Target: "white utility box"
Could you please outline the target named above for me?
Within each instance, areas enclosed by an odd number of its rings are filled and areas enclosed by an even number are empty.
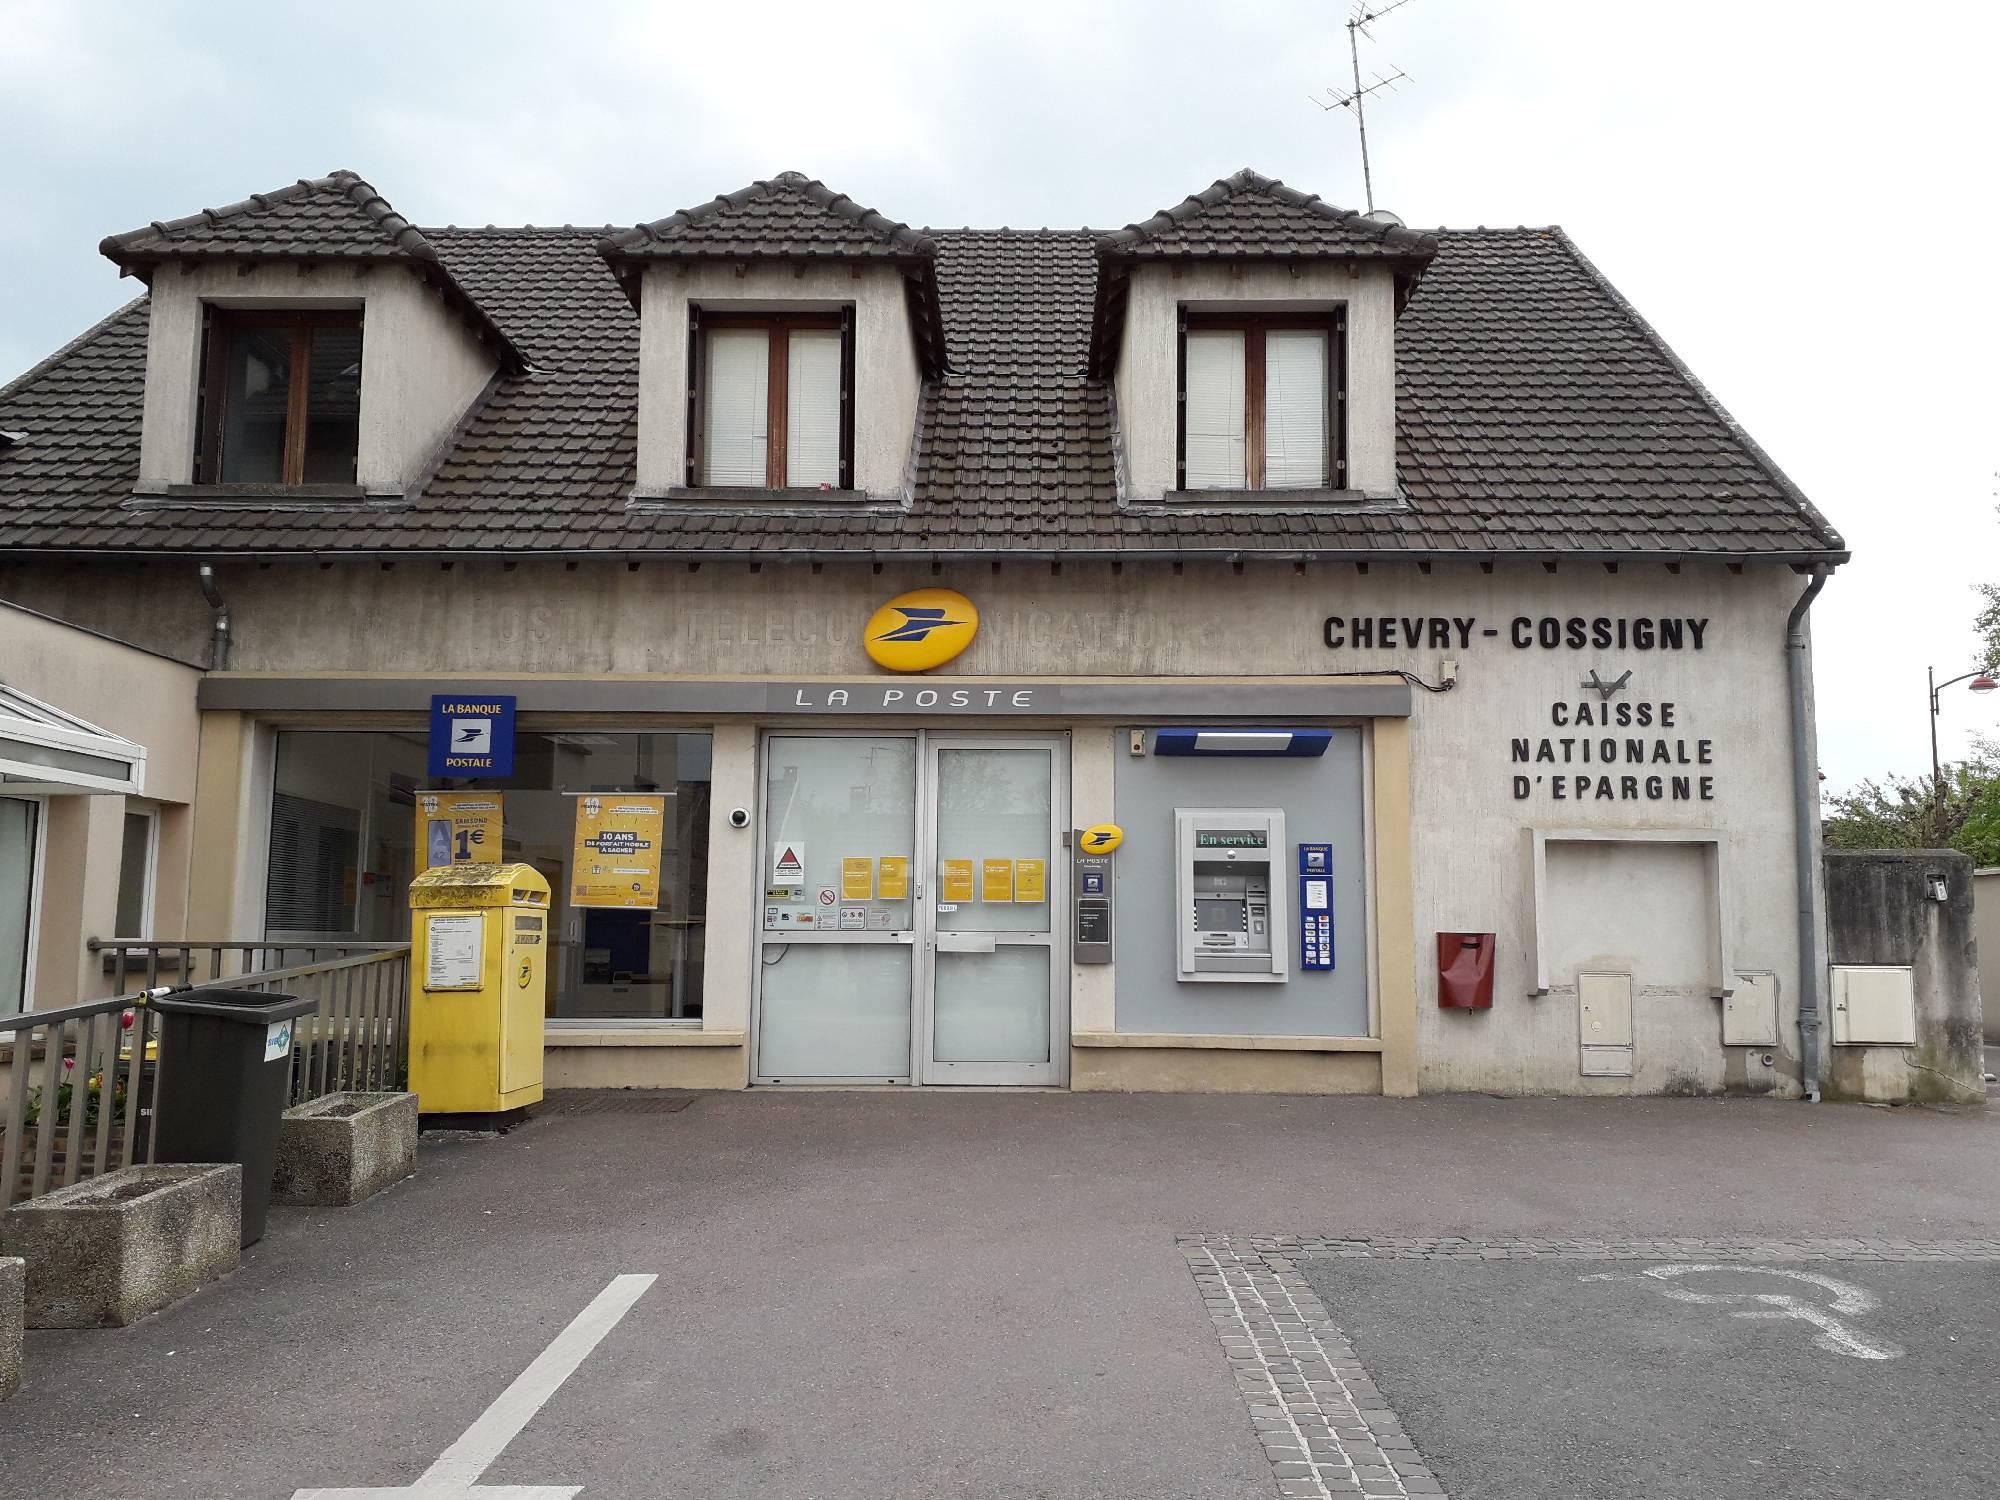
[[[1779,1042],[1776,974],[1766,971],[1737,973],[1734,991],[1724,998],[1722,1014],[1722,1042],[1727,1047],[1775,1047]]]
[[[1905,966],[1853,966],[1834,966],[1831,972],[1831,1030],[1834,1045],[1915,1046],[1916,1028],[1913,967]]]

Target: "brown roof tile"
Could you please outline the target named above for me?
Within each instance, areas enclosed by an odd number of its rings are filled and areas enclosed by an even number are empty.
[[[1087,231],[940,231],[929,235],[950,367],[927,383],[921,405],[915,487],[908,508],[634,507],[638,320],[597,254],[602,230],[444,230],[420,232],[465,291],[511,330],[534,367],[501,380],[428,481],[401,509],[276,512],[127,507],[136,471],[147,319],[144,299],[129,305],[0,391],[0,428],[21,438],[0,451],[0,550],[83,549],[134,552],[422,551],[652,553],[1114,552],[1348,554],[1844,556],[1844,543],[1557,229],[1436,232],[1436,257],[1398,327],[1398,465],[1406,505],[1387,511],[1347,507],[1131,508],[1119,501],[1109,385],[1088,375],[1100,238]]]

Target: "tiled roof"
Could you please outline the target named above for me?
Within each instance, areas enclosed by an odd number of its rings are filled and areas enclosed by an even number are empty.
[[[930,258],[936,253],[935,241],[797,172],[787,171],[707,202],[606,238],[601,246],[607,257],[856,258]]]
[[[1098,237],[1099,254],[1109,257],[1397,257],[1423,262],[1435,255],[1439,244],[1435,235],[1409,230],[1389,217],[1373,217],[1341,208],[1246,168],[1146,220]]]
[[[158,222],[101,241],[100,252],[122,266],[137,266],[167,258],[202,254],[378,258],[399,255],[434,261],[439,257],[424,235],[393,209],[384,197],[354,172],[343,169],[317,179],[301,179],[290,186],[176,220]]]
[[[503,326],[461,287],[430,239],[395,210],[375,188],[352,171],[342,169],[220,208],[110,236],[101,241],[99,251],[126,272],[148,281],[161,261],[220,258],[250,261],[401,260],[435,286],[499,356],[503,367],[517,370],[524,362]]]
[[[1087,231],[935,231],[935,270],[951,367],[925,384],[914,489],[907,507],[739,504],[634,506],[638,320],[596,253],[602,230],[424,230],[465,290],[515,333],[534,368],[500,381],[426,485],[398,510],[126,509],[136,471],[146,332],[145,302],[131,304],[0,392],[0,428],[25,437],[0,453],[0,550],[61,549],[183,553],[430,552],[864,556],[887,552],[1509,556],[1712,556],[1839,560],[1845,545],[1557,229],[1438,231],[1436,260],[1398,327],[1398,462],[1406,506],[1132,507],[1119,501],[1109,386],[1085,375],[1098,273],[1097,237]]]

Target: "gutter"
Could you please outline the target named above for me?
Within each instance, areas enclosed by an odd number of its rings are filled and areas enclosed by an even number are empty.
[[[1787,617],[1785,641],[1791,728],[1797,898],[1797,946],[1799,957],[1799,1024],[1801,1059],[1801,1082],[1807,1102],[1820,1101],[1820,1034],[1822,1026],[1822,992],[1815,890],[1817,855],[1816,823],[1817,772],[1810,749],[1812,742],[1808,695],[1810,666],[1805,615],[1831,574],[1827,567],[1819,566]]]
[[[519,561],[783,564],[833,564],[908,565],[949,562],[1087,562],[1364,563],[1368,564],[1523,563],[1638,566],[1692,563],[1789,566],[1799,572],[1829,570],[1851,561],[1851,551],[1832,549],[1750,552],[1696,550],[1592,552],[1554,549],[1526,549],[1499,551],[1331,548],[1262,549],[1145,547],[937,548],[681,548],[665,547],[531,548],[464,547],[399,549],[357,545],[326,547],[248,548],[219,552],[208,548],[209,555],[261,563],[281,561],[343,561],[404,562]],[[19,547],[0,544],[0,557],[46,557],[116,562],[188,556],[184,550],[152,548]],[[346,506],[339,509],[372,517],[385,512]]]
[[[209,670],[219,671],[227,669],[230,645],[231,615],[229,605],[222,597],[216,582],[214,567],[204,562],[198,568],[199,587],[212,612],[212,627],[208,665]]]

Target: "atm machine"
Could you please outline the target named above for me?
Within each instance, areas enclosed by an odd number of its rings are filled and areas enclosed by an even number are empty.
[[[1287,849],[1283,811],[1267,808],[1175,810],[1178,934],[1177,980],[1192,983],[1284,982],[1289,976],[1290,931],[1282,860]]]

